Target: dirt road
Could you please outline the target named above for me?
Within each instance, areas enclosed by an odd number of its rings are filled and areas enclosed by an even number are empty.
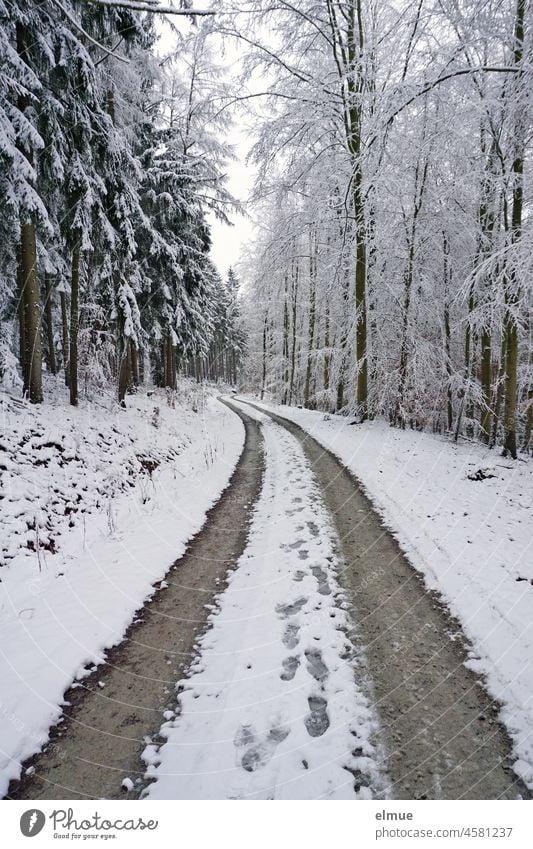
[[[308,473],[317,486],[321,508],[328,513],[338,540],[339,562],[336,573],[353,624],[349,636],[357,657],[351,676],[358,676],[364,665],[377,717],[388,794],[401,799],[489,799],[529,796],[512,771],[509,738],[497,720],[498,706],[492,703],[478,677],[464,666],[468,650],[459,627],[424,586],[354,480],[339,462],[297,426],[269,413],[303,452]],[[247,434],[245,448],[228,489],[210,513],[206,525],[190,545],[185,556],[172,567],[162,588],[139,614],[122,644],[110,652],[106,665],[64,696],[69,704],[46,749],[26,766],[31,772],[10,787],[10,797],[32,799],[124,798],[121,781],[126,774],[135,782],[127,797],[136,797],[146,785],[141,754],[148,740],[156,741],[164,710],[174,711],[176,704],[174,687],[195,656],[198,636],[205,628],[208,606],[245,550],[252,509],[259,496],[264,469],[261,429],[251,408],[238,403],[233,407],[244,420]],[[329,718],[315,695],[315,717],[307,718],[307,734],[327,740]],[[281,759],[291,723],[277,737],[249,747],[251,752],[279,749]],[[295,575],[303,575],[301,541],[294,539],[283,544],[300,563]],[[294,650],[280,679],[291,682],[300,661]],[[246,754],[241,761],[244,777],[262,767],[261,759],[254,754],[252,770]],[[310,563],[310,573],[325,590],[325,572]],[[319,683],[322,675],[315,651],[314,677]],[[287,600],[286,619],[300,613]],[[287,462],[295,455],[286,438]],[[316,735],[317,715],[325,729]],[[306,661],[313,675],[313,662]]]
[[[72,687],[65,695],[66,704],[63,721],[53,729],[50,742],[41,753],[24,766],[31,771],[19,782],[12,782],[8,798],[44,799],[125,798],[121,780],[127,775],[140,787],[146,766],[140,758],[147,738],[155,739],[161,725],[163,710],[175,707],[175,685],[194,656],[194,644],[205,626],[213,596],[223,588],[227,572],[235,565],[245,545],[251,509],[260,491],[263,471],[262,437],[258,424],[243,413],[246,435],[244,450],[228,487],[217,504],[210,511],[203,529],[190,543],[184,556],[171,567],[165,579],[167,586],[159,589],[139,614],[121,644],[108,653],[107,661],[79,686]]]

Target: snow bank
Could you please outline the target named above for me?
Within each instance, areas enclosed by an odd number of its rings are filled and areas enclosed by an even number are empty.
[[[346,418],[293,408],[260,405],[296,422],[339,459],[355,474],[415,568],[423,574],[427,586],[439,592],[459,621],[473,648],[468,666],[485,676],[490,694],[502,703],[501,717],[513,741],[516,758],[515,771],[533,788],[533,466],[531,460],[513,462],[477,444],[458,445],[429,434],[393,429],[380,421],[350,426]]]
[[[0,459],[3,486],[0,531],[3,565],[0,569],[0,793],[4,796],[10,779],[19,776],[21,761],[40,749],[47,739],[50,726],[59,719],[64,691],[76,677],[83,677],[87,668],[104,660],[105,650],[120,641],[135,612],[151,594],[152,587],[183,552],[187,541],[201,528],[206,514],[227,484],[243,447],[244,431],[240,420],[211,394],[184,381],[173,402],[160,390],[129,397],[125,411],[109,398],[69,408],[57,383],[55,400],[35,407],[1,394],[3,424]]]

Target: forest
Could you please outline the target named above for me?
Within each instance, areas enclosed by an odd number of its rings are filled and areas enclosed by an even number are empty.
[[[76,405],[82,387],[102,388],[116,382],[119,402],[145,380],[145,368],[156,385],[175,389],[178,368],[208,378],[215,357],[228,380],[233,380],[243,334],[238,326],[237,281],[233,274],[224,282],[210,259],[209,213],[226,218],[233,201],[224,188],[223,164],[227,151],[215,132],[216,63],[210,57],[205,34],[198,31],[180,45],[180,70],[172,57],[156,56],[154,15],[138,11],[129,3],[4,2],[0,8],[1,34],[2,135],[0,173],[3,200],[1,220],[2,375],[20,376],[23,392],[34,404],[43,400],[42,372],[64,373],[71,404]],[[224,117],[219,118],[217,132],[224,128]]]
[[[529,186],[531,127],[531,41],[528,3],[424,2],[400,4],[328,3],[276,3],[276,12],[263,11],[271,37],[270,47],[255,47],[251,67],[260,68],[271,110],[260,118],[252,153],[258,164],[257,196],[260,230],[247,280],[264,308],[254,317],[253,383],[283,403],[356,414],[359,419],[384,416],[390,423],[482,440],[516,457],[517,447],[527,450],[531,439],[531,296]]]
[[[117,383],[119,402],[146,379],[173,389],[177,373],[236,382],[238,362],[246,385],[286,403],[357,415],[359,421],[384,415],[393,426],[420,428],[499,445],[511,456],[530,447],[533,409],[531,383],[531,231],[528,183],[531,130],[531,44],[528,2],[420,0],[416,3],[302,2],[214,4],[209,15],[126,0],[27,3],[4,0],[0,9],[2,23],[1,272],[1,367],[4,380],[20,375],[23,391],[34,404],[42,399],[42,372],[63,372],[75,405],[80,385]],[[224,282],[210,258],[210,215],[226,221],[243,206],[226,189],[227,165],[236,154],[228,140],[229,126],[243,120],[250,129],[248,156],[257,177],[248,210],[256,226],[254,240],[241,259],[242,292],[234,273]],[[184,19],[192,25],[171,28],[177,41],[166,56],[158,55],[157,22]],[[229,75],[221,70],[220,57],[227,43],[239,56]]]

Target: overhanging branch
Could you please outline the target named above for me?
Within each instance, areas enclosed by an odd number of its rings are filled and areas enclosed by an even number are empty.
[[[124,63],[129,64],[129,60],[119,54],[116,53],[95,39],[88,33],[85,30],[72,14],[65,7],[59,0],[52,0],[53,3],[60,9],[67,19],[75,28],[83,36],[91,43],[100,49],[106,54]]]
[[[129,9],[135,11],[145,11],[154,14],[174,15],[183,16],[210,16],[215,14],[214,10],[199,9],[191,8],[177,8],[173,6],[163,6],[149,0],[87,0],[92,4],[105,7],[112,7],[125,9]]]
[[[472,75],[479,72],[490,73],[519,73],[520,69],[512,66],[508,67],[478,66],[480,67],[465,68],[454,71],[444,75],[426,84],[420,89],[410,98],[393,112],[386,121],[386,126],[391,125],[396,117],[419,97],[427,93],[442,83],[455,77],[467,75]],[[371,147],[378,137],[376,133],[367,144],[367,148]]]

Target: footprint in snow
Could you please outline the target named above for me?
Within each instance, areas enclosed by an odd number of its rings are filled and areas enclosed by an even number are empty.
[[[327,703],[326,699],[320,696],[310,696],[308,701],[310,712],[304,721],[307,730],[310,736],[315,737],[322,736],[328,728],[330,723],[327,711]]]
[[[299,636],[300,626],[294,623],[288,623],[283,634],[282,641],[286,648],[290,649],[294,649],[298,645],[299,641]]]
[[[282,660],[283,671],[280,675],[280,678],[285,681],[289,681],[293,679],[300,664],[299,658],[294,656],[290,656]]]
[[[311,571],[313,575],[316,579],[318,583],[318,592],[323,595],[327,595],[331,594],[331,589],[327,580],[327,576],[323,569],[319,566],[316,565],[311,567]]]
[[[305,540],[301,539],[296,540],[296,541],[285,546],[283,547],[290,550],[294,550],[300,548],[305,542]]]
[[[314,679],[318,682],[321,682],[328,678],[329,671],[323,660],[321,651],[318,649],[306,649],[305,654],[307,661],[307,669]]]
[[[299,612],[307,602],[308,598],[300,596],[293,602],[288,604],[280,604],[276,605],[275,609],[278,614],[281,618],[287,618]]]
[[[238,728],[234,738],[234,745],[239,748],[245,746],[250,745],[254,741],[255,737],[252,725],[245,724]]]
[[[311,521],[306,522],[308,528],[312,535],[312,536],[317,537],[319,534],[319,530],[318,526],[315,522]]]
[[[274,726],[268,733],[264,741],[255,743],[243,753],[241,760],[241,765],[244,770],[248,772],[253,772],[265,765],[272,757],[279,743],[283,741],[290,734],[290,729],[282,726]],[[250,742],[256,741],[255,734]],[[245,727],[250,730],[250,725]]]

